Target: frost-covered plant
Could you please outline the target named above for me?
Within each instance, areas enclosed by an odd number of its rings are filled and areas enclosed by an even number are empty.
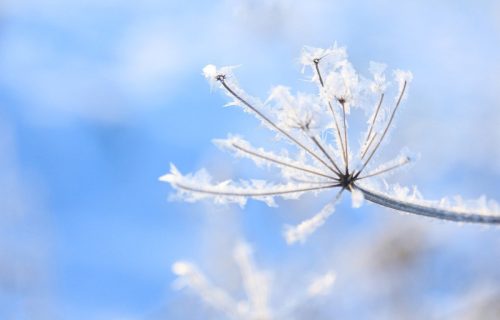
[[[293,319],[294,310],[303,305],[311,299],[328,294],[335,280],[335,274],[330,271],[312,278],[299,295],[295,296],[279,297],[280,304],[273,306],[272,299],[272,277],[270,273],[262,271],[257,268],[253,259],[251,246],[243,242],[238,242],[233,251],[233,258],[237,265],[240,272],[242,286],[246,296],[244,300],[235,299],[223,289],[212,284],[196,265],[185,261],[177,261],[172,266],[172,270],[178,277],[174,285],[176,289],[188,288],[202,299],[208,305],[231,319],[261,320],[270,319]]]
[[[171,172],[159,178],[170,183],[177,191],[177,196],[190,202],[211,197],[217,203],[235,202],[243,206],[249,198],[263,201],[273,207],[275,197],[296,198],[307,192],[315,193],[332,189],[338,189],[336,196],[316,215],[294,227],[286,227],[285,236],[288,243],[302,242],[321,225],[332,213],[344,190],[352,192],[353,207],[359,207],[364,199],[392,209],[445,220],[491,224],[500,224],[500,206],[495,202],[484,197],[473,201],[465,201],[458,197],[451,200],[447,198],[437,201],[424,200],[415,187],[411,190],[405,187],[388,185],[381,177],[385,174],[410,163],[412,159],[404,152],[393,160],[376,167],[371,163],[387,135],[402,102],[405,98],[412,73],[395,69],[392,81],[388,81],[384,64],[370,62],[371,77],[367,78],[359,75],[348,60],[345,48],[334,46],[328,49],[304,48],[301,59],[304,69],[312,71],[311,80],[318,86],[319,94],[298,93],[293,95],[288,87],[278,86],[273,88],[268,99],[263,102],[246,94],[238,85],[233,73],[233,67],[217,68],[213,65],[207,65],[202,71],[213,87],[217,85],[232,99],[229,105],[239,106],[259,119],[265,127],[276,133],[277,137],[293,145],[296,150],[292,155],[288,149],[277,153],[255,147],[240,137],[232,136],[214,142],[220,147],[234,152],[236,156],[250,158],[258,165],[263,164],[278,167],[285,182],[277,184],[262,180],[213,182],[206,171],[202,170],[194,174],[183,175],[171,164]],[[361,134],[359,147],[354,148],[349,141],[348,117],[352,108],[362,108],[370,114],[366,131]]]

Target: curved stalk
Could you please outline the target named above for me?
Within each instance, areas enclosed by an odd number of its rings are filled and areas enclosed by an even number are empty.
[[[460,222],[490,224],[500,224],[500,216],[488,215],[484,215],[476,213],[463,213],[451,210],[431,207],[407,202],[395,199],[385,195],[363,188],[358,185],[353,186],[363,193],[366,200],[367,200],[385,207],[391,208],[396,210],[433,218],[458,222]]]

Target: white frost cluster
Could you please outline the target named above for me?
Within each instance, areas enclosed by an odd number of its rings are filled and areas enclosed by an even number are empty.
[[[340,63],[343,63],[347,58],[347,53],[345,47],[338,47],[336,43],[330,48],[319,48],[307,46],[303,47],[300,59],[300,61],[303,66],[303,73],[307,67],[314,68],[315,64],[314,61],[319,60],[323,60],[327,58],[329,64],[331,64],[334,66]],[[330,65],[326,67],[331,67]]]
[[[446,220],[499,224],[498,205],[483,198],[473,203],[461,200],[444,200],[437,202],[423,200],[418,192],[397,187],[387,188],[368,188],[370,180],[379,178],[411,163],[415,159],[405,150],[392,160],[378,165],[373,165],[376,153],[383,147],[397,113],[408,92],[408,87],[413,77],[409,71],[397,70],[388,73],[386,64],[370,62],[368,78],[359,74],[350,62],[345,48],[336,45],[327,49],[305,47],[300,58],[307,76],[317,87],[317,93],[296,93],[286,86],[277,86],[272,89],[268,98],[262,101],[249,95],[240,88],[233,73],[234,67],[218,68],[210,64],[203,69],[203,73],[212,86],[217,85],[230,99],[229,105],[237,106],[256,117],[267,128],[286,144],[279,150],[270,151],[254,146],[239,136],[231,135],[227,138],[214,140],[214,144],[238,157],[250,158],[258,165],[277,168],[282,178],[278,183],[261,180],[249,180],[213,182],[211,176],[203,169],[194,174],[182,175],[173,164],[170,172],[159,179],[170,183],[177,192],[176,198],[193,201],[210,198],[217,203],[236,203],[243,207],[248,199],[263,201],[270,206],[276,206],[276,198],[296,199],[306,192],[317,193],[339,188],[333,202],[329,202],[314,216],[294,226],[285,226],[284,236],[288,244],[303,243],[332,215],[343,191],[351,192],[352,205],[357,208],[367,201],[398,210]],[[368,114],[366,131],[359,133],[351,132],[348,123],[350,112],[359,108]],[[355,146],[349,141],[360,141]]]
[[[193,264],[183,261],[177,261],[172,266],[172,271],[177,277],[173,287],[179,290],[185,288],[189,289],[201,298],[206,304],[222,313],[230,319],[245,320],[290,319],[295,309],[305,303],[312,298],[329,294],[335,280],[335,274],[331,271],[315,276],[309,284],[304,286],[303,293],[294,296],[282,297],[275,297],[279,303],[273,307],[272,290],[273,281],[269,273],[258,269],[254,261],[251,247],[246,243],[240,242],[235,245],[233,252],[233,258],[240,272],[241,280],[241,285],[246,297],[244,300],[235,299],[224,290],[212,284],[202,272]]]
[[[438,200],[429,200],[424,198],[416,186],[410,188],[397,184],[392,186],[386,185],[383,194],[387,196],[392,197],[405,202],[419,205],[433,208],[447,210],[455,212],[458,214],[466,214],[472,212],[485,215],[500,216],[500,205],[496,201],[489,199],[484,195],[482,195],[476,199],[463,199],[463,196],[458,195],[451,197],[444,197]]]
[[[212,88],[216,86],[218,82],[217,80],[217,76],[219,75],[223,75],[227,78],[229,79],[234,76],[233,75],[233,69],[237,68],[239,66],[226,66],[218,69],[215,65],[211,64],[209,64],[204,67],[202,71],[203,74],[208,81]]]
[[[302,93],[292,94],[289,87],[277,86],[272,89],[267,102],[275,111],[277,121],[277,125],[289,129],[300,129],[304,128],[311,129],[318,128],[321,123],[321,117],[323,114],[323,109],[320,105],[321,102],[316,95]]]
[[[293,244],[297,242],[304,243],[309,236],[316,231],[319,227],[323,225],[330,215],[334,214],[335,208],[335,203],[328,203],[323,209],[312,217],[306,220],[295,226],[285,226],[284,236],[288,244]]]
[[[241,180],[237,182],[230,180],[214,183],[211,177],[204,168],[193,174],[182,175],[174,165],[171,165],[171,172],[161,177],[160,180],[171,184],[177,190],[177,194],[172,199],[178,198],[189,202],[193,202],[205,199],[211,199],[218,204],[236,203],[243,207],[249,198],[265,202],[269,206],[276,207],[275,197],[279,196],[285,199],[296,199],[305,192],[312,191],[318,192],[327,188],[321,188],[315,183],[297,183],[289,182],[282,184],[276,184],[268,182],[264,180]]]
[[[373,77],[373,80],[370,86],[370,88],[374,93],[379,94],[380,94],[386,91],[388,84],[386,78],[385,71],[387,67],[387,65],[386,64],[374,62],[370,62],[369,70]]]
[[[405,83],[409,83],[412,81],[413,77],[412,73],[408,71],[398,69],[394,71],[394,74],[395,80],[398,85],[399,90],[403,90],[402,89]]]

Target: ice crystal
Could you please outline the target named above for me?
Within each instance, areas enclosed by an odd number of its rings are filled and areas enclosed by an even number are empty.
[[[392,71],[393,79],[389,82],[385,64],[371,62],[369,70],[371,74],[369,78],[359,75],[349,61],[345,48],[335,46],[328,49],[304,48],[301,59],[304,69],[311,71],[310,80],[318,86],[318,94],[292,93],[288,87],[276,86],[264,102],[250,96],[240,88],[233,74],[233,67],[218,68],[211,64],[204,68],[204,74],[212,85],[218,85],[231,99],[230,105],[240,106],[245,111],[254,115],[279,138],[296,147],[294,152],[283,150],[275,152],[255,147],[240,137],[232,136],[214,141],[219,147],[232,152],[237,156],[252,159],[256,164],[273,166],[281,170],[283,181],[279,183],[257,180],[212,182],[210,177],[204,170],[191,175],[183,175],[172,165],[171,172],[159,178],[170,183],[177,191],[177,196],[189,201],[211,198],[218,203],[237,203],[243,206],[249,198],[263,201],[273,207],[275,197],[296,198],[307,192],[319,193],[338,188],[336,196],[319,213],[296,226],[286,226],[285,237],[288,243],[303,242],[332,214],[344,190],[352,192],[352,205],[359,208],[365,200],[396,210],[445,220],[491,224],[500,224],[500,208],[497,203],[483,197],[476,201],[464,201],[457,197],[454,201],[447,199],[436,201],[424,200],[416,188],[410,193],[409,189],[396,186],[389,186],[373,181],[412,162],[413,158],[405,151],[393,160],[374,167],[372,161],[387,135],[402,102],[406,97],[412,77],[411,72],[400,70]],[[352,147],[349,136],[348,119],[351,108],[361,108],[370,112],[367,123],[367,130],[361,134],[360,144]]]

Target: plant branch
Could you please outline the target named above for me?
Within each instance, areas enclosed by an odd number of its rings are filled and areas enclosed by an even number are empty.
[[[396,210],[433,218],[458,222],[460,222],[490,224],[500,224],[500,216],[488,215],[484,215],[476,213],[464,213],[421,205],[398,200],[382,194],[368,190],[357,185],[354,186],[362,192],[366,200],[367,200],[385,207],[391,208]]]

